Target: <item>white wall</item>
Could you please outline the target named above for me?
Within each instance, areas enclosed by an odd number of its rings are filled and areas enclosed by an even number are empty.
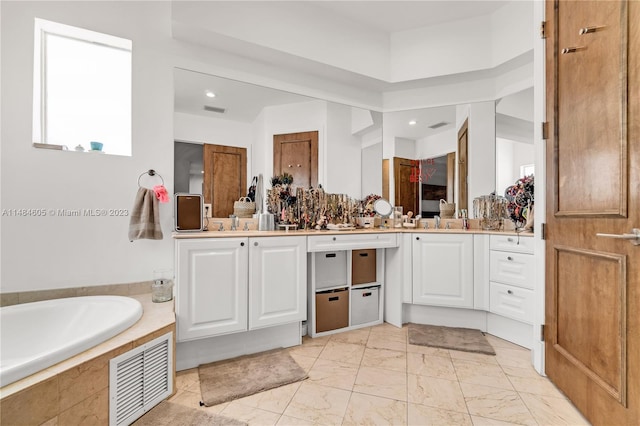
[[[468,204],[469,210],[472,216],[472,209],[473,199],[482,195],[487,195],[495,190],[496,159],[495,144],[495,102],[489,100],[488,102],[476,103],[471,104],[469,109],[468,136]]]
[[[430,137],[419,139],[416,143],[416,158],[420,159],[424,159],[436,157],[452,152],[457,152],[457,132],[455,128],[446,130]]]
[[[326,164],[329,165],[325,177],[325,192],[332,193],[346,194],[351,197],[360,198],[362,191],[361,179],[362,161],[362,142],[360,138],[352,134],[353,120],[351,107],[333,103],[327,103],[327,113]]]
[[[202,116],[176,112],[173,114],[174,120],[174,139],[183,142],[191,142],[212,144],[246,148],[247,150],[247,182],[249,183],[254,175],[252,171],[253,158],[252,160],[253,133],[252,124],[221,119],[213,117],[209,118]]]
[[[173,71],[165,53],[170,39],[170,4],[162,2],[2,2],[1,30],[2,40],[2,124],[2,207],[6,209],[36,208],[53,209],[131,209],[136,191],[138,175],[153,168],[164,177],[168,190],[172,192],[173,148]],[[132,90],[132,129],[133,155],[126,157],[37,149],[32,147],[33,24],[36,17],[127,38],[133,40]],[[130,217],[2,217],[2,253],[1,292],[9,292],[151,280],[153,269],[173,267],[171,204],[162,204],[160,210],[164,241],[145,240],[130,242],[127,235]]]

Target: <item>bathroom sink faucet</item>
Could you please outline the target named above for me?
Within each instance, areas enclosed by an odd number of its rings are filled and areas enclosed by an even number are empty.
[[[435,225],[434,227],[435,229],[439,229],[440,227],[440,220],[441,220],[440,216],[436,215],[434,217],[435,221]]]
[[[219,224],[218,232],[219,231],[224,231],[224,223],[221,221],[214,221],[211,223],[215,224]]]

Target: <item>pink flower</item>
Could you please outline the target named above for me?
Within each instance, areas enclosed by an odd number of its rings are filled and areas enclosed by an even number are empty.
[[[166,203],[170,201],[170,199],[167,191],[164,185],[157,185],[153,187],[153,188],[156,198],[158,199],[160,203]]]

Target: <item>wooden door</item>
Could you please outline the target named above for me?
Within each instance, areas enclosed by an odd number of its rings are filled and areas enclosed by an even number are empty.
[[[218,145],[203,144],[203,160],[204,178],[203,189],[204,203],[212,203],[212,217],[225,218],[232,214],[234,202],[247,195],[246,172],[247,157],[246,148],[242,148]]]
[[[419,165],[419,161],[404,158],[394,157],[393,173],[394,175],[394,206],[403,206],[403,214],[407,214],[408,211],[412,211],[416,215],[420,214],[421,210],[418,205],[419,188],[420,182],[418,178],[420,173]]]
[[[459,193],[457,209],[459,210],[464,209],[468,209],[468,187],[467,183],[468,169],[468,119],[466,119],[458,132],[458,143],[457,147],[458,163],[458,195]]]
[[[274,175],[280,175],[287,173],[293,176],[293,181],[292,188],[301,187],[306,188],[318,186],[318,131],[311,131],[298,133],[288,134],[274,135],[273,157],[274,163]]]
[[[594,425],[640,425],[640,245],[634,245],[628,240],[598,237],[596,233],[627,234],[640,225],[640,1],[560,1],[548,0],[546,5],[547,27],[546,55],[547,111],[550,133],[547,145],[547,198],[545,370],[548,376]]]

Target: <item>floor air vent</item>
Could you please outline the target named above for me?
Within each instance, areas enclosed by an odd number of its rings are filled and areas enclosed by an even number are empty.
[[[173,376],[173,355],[172,334],[171,332],[110,360],[109,407],[109,422],[111,426],[129,425],[171,394],[173,386],[172,382]]]

